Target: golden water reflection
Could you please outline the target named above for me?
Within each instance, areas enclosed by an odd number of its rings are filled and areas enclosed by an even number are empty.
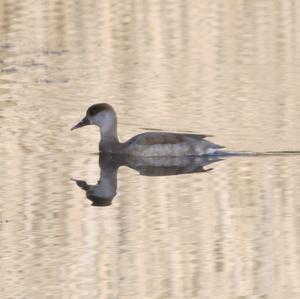
[[[207,166],[211,171],[172,176],[142,176],[133,168],[121,167],[118,172],[116,193],[109,207],[93,207],[84,193],[70,178],[84,180],[90,186],[97,186],[100,173],[97,151],[99,134],[94,127],[85,128],[75,134],[68,131],[91,103],[107,101],[115,107],[119,118],[119,132],[122,140],[148,129],[214,134],[213,141],[226,146],[229,150],[261,152],[268,151],[300,151],[300,109],[300,62],[299,58],[300,36],[298,18],[300,3],[293,1],[178,1],[50,1],[46,2],[3,0],[0,4],[0,156],[1,162],[0,187],[0,293],[3,298],[250,298],[299,298],[299,222],[299,155],[274,155],[255,157],[229,157]]]

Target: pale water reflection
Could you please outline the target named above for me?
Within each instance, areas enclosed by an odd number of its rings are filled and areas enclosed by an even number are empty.
[[[231,157],[203,166],[204,172],[201,165],[183,175],[155,176],[139,175],[150,168],[118,167],[117,187],[111,183],[111,206],[93,207],[81,188],[69,178],[85,180],[79,183],[83,189],[99,191],[99,158],[97,154],[99,134],[96,128],[84,128],[74,136],[68,130],[90,105],[97,102],[109,102],[118,112],[121,139],[125,140],[145,129],[187,132],[215,135],[212,141],[226,146],[228,150],[259,152],[296,152],[300,150],[300,55],[300,35],[299,26],[300,2],[291,0],[281,1],[176,1],[64,1],[2,0],[0,4],[0,164],[0,298],[179,298],[257,298],[280,299],[300,297],[300,202],[300,158],[298,154],[270,155],[251,157]]]
[[[210,171],[214,168],[209,168],[205,169],[204,167],[212,163],[223,160],[219,156],[188,157],[136,157],[121,155],[101,154],[99,157],[99,164],[101,172],[99,181],[94,185],[89,185],[86,181],[73,179],[80,188],[86,191],[86,197],[91,200],[93,206],[109,206],[117,193],[117,176],[119,167],[126,166],[139,172],[139,174],[146,176],[164,176],[186,174],[197,173]]]

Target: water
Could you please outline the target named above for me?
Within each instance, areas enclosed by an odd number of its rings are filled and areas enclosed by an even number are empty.
[[[292,298],[300,298],[299,280],[300,212],[299,196],[300,130],[300,64],[299,3],[295,1],[224,1],[83,1],[44,2],[11,0],[0,2],[0,153],[2,169],[0,176],[0,298],[6,298]],[[148,168],[136,170],[126,166],[118,168],[116,182],[108,175],[108,206],[98,206],[85,196],[91,196],[70,179],[85,181],[101,198],[99,158],[97,154],[99,134],[95,127],[86,127],[71,133],[70,128],[83,117],[87,106],[97,102],[109,102],[116,109],[119,119],[119,136],[124,140],[147,129],[212,134],[212,141],[226,146],[229,151],[278,152],[274,155],[227,157],[205,166],[206,171],[178,175],[150,176]],[[170,169],[151,168],[157,175]]]

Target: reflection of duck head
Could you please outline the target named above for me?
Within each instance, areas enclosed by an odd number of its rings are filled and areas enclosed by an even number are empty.
[[[110,188],[105,188],[101,183],[100,180],[97,184],[93,185],[90,185],[85,182],[87,181],[71,179],[80,187],[80,188],[86,191],[86,197],[90,200],[92,201],[92,205],[95,206],[107,206],[111,205],[112,200],[116,194],[116,189],[111,188],[108,186]]]
[[[192,157],[165,157],[161,158],[157,157],[153,158],[149,157],[137,157],[118,155],[104,154],[100,154],[99,159],[99,163],[101,171],[101,175],[99,181],[94,185],[87,184],[86,181],[71,179],[82,189],[86,191],[86,197],[91,200],[93,206],[109,206],[117,193],[117,178],[118,168],[121,166],[126,166],[137,171],[142,175],[147,176],[164,176],[195,173],[206,172],[212,170],[212,168],[206,169],[204,167],[212,163],[223,160],[215,156],[205,157],[198,156]]]
[[[101,171],[101,175],[99,181],[94,185],[89,185],[86,181],[71,179],[82,189],[86,191],[86,197],[92,201],[92,206],[107,206],[111,205],[111,203],[116,194],[117,190],[117,173],[119,165],[114,162],[110,155],[103,158],[101,154],[99,158],[99,163]]]

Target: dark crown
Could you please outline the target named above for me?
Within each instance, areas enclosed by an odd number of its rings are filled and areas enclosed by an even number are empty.
[[[107,110],[113,110],[112,106],[108,104],[104,103],[99,103],[101,104],[95,104],[89,107],[87,111],[87,115],[88,115],[92,116],[95,115],[100,112]]]

